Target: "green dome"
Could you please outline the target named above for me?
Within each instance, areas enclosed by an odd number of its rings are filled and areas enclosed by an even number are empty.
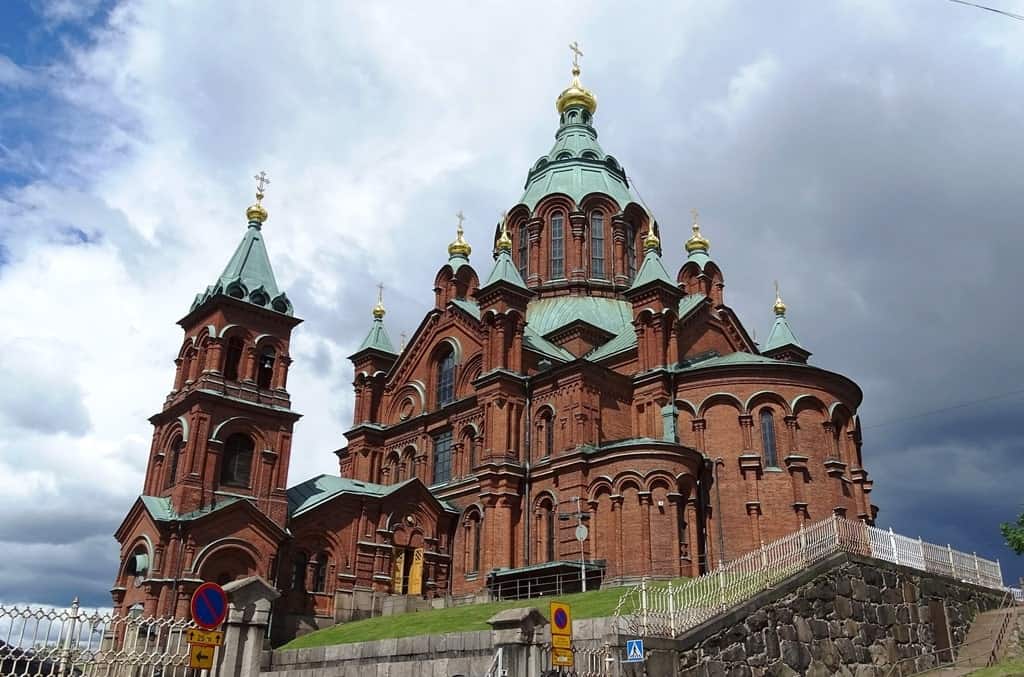
[[[616,201],[621,209],[631,202],[638,202],[631,192],[625,171],[614,157],[606,154],[598,142],[590,111],[580,105],[573,105],[562,112],[554,146],[549,153],[538,160],[528,173],[524,193],[519,202],[533,211],[538,202],[547,195],[558,193],[566,194],[578,204],[587,194],[600,193],[607,195]]]

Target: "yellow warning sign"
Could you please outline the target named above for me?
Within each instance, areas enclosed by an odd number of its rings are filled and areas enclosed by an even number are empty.
[[[574,655],[571,649],[552,648],[552,663],[553,667],[574,667]]]
[[[213,666],[213,660],[215,648],[210,646],[195,644],[190,646],[189,667],[197,669],[211,669]]]
[[[186,639],[189,644],[198,644],[210,646],[223,646],[224,634],[222,631],[209,631],[196,628],[191,628],[186,630]]]
[[[552,634],[552,646],[556,648],[565,649],[571,648],[571,637],[564,635],[556,635]]]

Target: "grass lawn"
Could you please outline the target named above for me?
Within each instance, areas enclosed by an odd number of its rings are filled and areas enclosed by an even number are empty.
[[[994,666],[971,672],[969,677],[1010,677],[1024,675],[1024,658],[1006,659]]]
[[[499,611],[510,608],[536,606],[547,618],[551,601],[561,601],[572,605],[572,613],[575,620],[611,616],[621,596],[629,587],[613,587],[590,592],[521,600],[485,603],[373,618],[340,624],[301,636],[281,648],[293,649],[430,634],[439,634],[490,629],[486,621]]]

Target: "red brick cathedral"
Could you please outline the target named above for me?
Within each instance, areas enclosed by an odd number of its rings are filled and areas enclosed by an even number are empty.
[[[116,533],[122,556],[113,596],[117,609],[184,616],[196,584],[259,574],[283,592],[275,613],[277,638],[367,613],[482,594],[489,588],[541,590],[555,575],[602,585],[643,577],[694,576],[831,513],[872,522],[871,483],[862,462],[858,386],[844,376],[806,364],[810,353],[796,338],[777,294],[771,333],[759,347],[724,300],[724,275],[695,219],[684,247],[664,252],[658,224],[632,192],[624,168],[597,143],[595,96],[581,85],[575,65],[571,85],[557,98],[558,124],[554,146],[528,170],[524,193],[494,232],[493,253],[475,268],[461,225],[435,278],[434,301],[407,345],[396,349],[385,328],[383,305],[378,301],[367,338],[354,354],[355,420],[338,455],[339,471],[287,487],[292,431],[300,415],[291,409],[287,385],[290,333],[301,322],[275,280],[263,236],[262,180],[241,242],[221,275],[197,297],[179,324],[185,332],[170,393],[157,415],[143,491]]]

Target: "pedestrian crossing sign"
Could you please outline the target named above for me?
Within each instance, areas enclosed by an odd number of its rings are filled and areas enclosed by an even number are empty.
[[[637,639],[635,640],[627,640],[626,645],[626,658],[625,662],[644,662],[644,654],[643,639]]]

